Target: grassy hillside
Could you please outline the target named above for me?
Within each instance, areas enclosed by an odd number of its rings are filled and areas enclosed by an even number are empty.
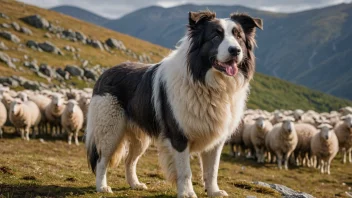
[[[6,133],[5,139],[0,139],[1,148],[0,169],[0,197],[18,198],[29,197],[80,197],[84,198],[113,197],[134,197],[167,198],[176,197],[176,188],[165,181],[163,174],[158,165],[156,148],[151,146],[139,162],[137,171],[140,181],[146,183],[148,190],[143,191],[131,190],[125,180],[123,163],[116,168],[109,169],[108,182],[114,192],[114,195],[96,193],[94,175],[87,166],[84,146],[68,146],[65,141],[49,139],[42,143],[38,140],[24,141],[10,133]],[[259,181],[282,184],[295,190],[305,192],[319,198],[348,197],[345,192],[351,192],[352,178],[351,174],[346,174],[352,172],[352,166],[348,164],[342,165],[340,157],[336,158],[331,165],[331,175],[321,175],[318,170],[305,167],[292,167],[287,171],[279,171],[275,164],[258,165],[255,161],[243,158],[234,158],[228,155],[228,146],[223,152],[219,169],[219,187],[228,192],[231,197],[241,197],[254,196],[262,198],[282,197],[276,191],[251,184],[252,181]],[[200,172],[197,157],[191,160],[193,175],[193,184],[198,197],[202,198],[206,196],[199,177]]]
[[[132,56],[124,51],[112,49],[109,51],[96,49],[89,45],[78,42],[73,42],[67,39],[59,38],[54,34],[50,34],[51,38],[44,37],[49,32],[43,29],[39,29],[32,27],[20,20],[21,17],[38,14],[45,18],[50,22],[65,29],[70,29],[83,32],[86,36],[103,41],[109,38],[114,38],[122,41],[128,50],[138,55],[147,54],[153,63],[159,61],[168,54],[170,50],[133,37],[110,30],[49,10],[47,10],[14,1],[0,0],[0,12],[10,17],[10,19],[0,18],[0,24],[16,22],[21,26],[29,28],[33,33],[33,35],[27,35],[16,31],[12,28],[4,28],[0,25],[0,30],[6,30],[18,36],[22,40],[18,45],[1,37],[0,40],[10,49],[2,51],[13,58],[17,58],[20,62],[16,62],[17,70],[12,69],[2,62],[0,62],[0,76],[8,76],[15,75],[42,82],[48,84],[55,84],[69,86],[73,84],[81,88],[93,86],[94,82],[80,80],[75,78],[62,82],[54,79],[49,82],[45,79],[39,77],[27,68],[23,66],[25,60],[24,55],[29,56],[28,60],[36,59],[38,64],[45,63],[54,68],[63,68],[69,64],[81,66],[83,60],[88,60],[89,64],[85,68],[91,68],[98,64],[105,68],[109,67],[128,60],[133,61],[138,61],[138,57]],[[296,108],[307,109],[312,109],[320,111],[326,111],[339,108],[348,105],[352,105],[351,101],[344,100],[307,89],[303,87],[294,85],[287,82],[259,74],[257,74],[252,84],[252,92],[249,102],[249,107],[271,110],[282,108],[292,109]],[[40,52],[24,46],[28,40],[33,40],[39,42],[49,41],[57,46],[65,54],[62,56],[45,52]],[[74,53],[62,49],[68,45],[80,50]]]

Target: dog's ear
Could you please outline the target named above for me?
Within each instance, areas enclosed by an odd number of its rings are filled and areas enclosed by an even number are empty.
[[[208,10],[204,11],[192,12],[189,12],[189,27],[192,28],[193,28],[198,24],[204,21],[209,21],[215,18],[216,17],[216,13],[212,12]]]
[[[234,13],[230,15],[230,18],[235,21],[241,24],[241,25],[243,29],[246,34],[250,34],[255,32],[255,28],[259,28],[259,29],[263,30],[263,20],[258,18],[253,18],[250,16],[246,14],[238,13]]]

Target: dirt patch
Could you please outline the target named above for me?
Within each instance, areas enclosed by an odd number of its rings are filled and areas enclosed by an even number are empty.
[[[76,182],[78,180],[73,177],[69,177],[65,179],[65,181],[72,182]]]
[[[10,169],[10,168],[6,166],[2,166],[1,168],[0,166],[0,172],[4,174],[14,175],[14,171],[13,173],[12,169]]]
[[[30,176],[25,176],[21,178],[24,180],[36,180],[38,179],[34,176],[28,175]]]

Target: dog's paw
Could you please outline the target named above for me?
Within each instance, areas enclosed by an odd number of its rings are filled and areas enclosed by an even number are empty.
[[[208,191],[208,197],[227,197],[228,196],[227,192],[223,190],[220,190],[215,192],[209,193]]]
[[[113,192],[110,186],[104,186],[97,190],[98,192],[107,193],[113,193]]]
[[[196,196],[195,192],[187,192],[183,193],[177,196],[177,198],[197,198],[197,194]]]
[[[135,184],[130,187],[134,190],[144,190],[148,189],[146,185],[147,184],[141,183],[137,184]]]

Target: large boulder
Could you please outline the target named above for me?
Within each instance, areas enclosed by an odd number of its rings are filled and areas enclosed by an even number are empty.
[[[78,76],[82,77],[84,76],[84,72],[83,69],[79,68],[78,66],[72,65],[67,65],[64,70],[65,71],[66,71],[72,76]]]
[[[24,62],[24,66],[28,68],[33,71],[39,71],[39,67],[35,61],[30,61],[32,62],[26,61]]]
[[[15,35],[10,32],[6,31],[0,31],[0,37],[2,37],[15,43],[19,43],[21,40]]]
[[[49,28],[50,25],[48,21],[44,18],[39,15],[33,15],[29,16],[21,18],[21,20],[30,25],[34,27],[44,29]]]
[[[97,74],[93,71],[88,69],[84,69],[84,76],[88,79],[92,79],[92,80],[96,81]]]
[[[53,53],[57,54],[62,55],[62,53],[59,48],[58,48],[53,44],[50,42],[46,41],[43,43],[38,43],[38,47],[44,51],[46,52]]]
[[[19,85],[19,83],[14,79],[10,77],[0,77],[0,83],[4,85],[7,85],[13,87],[18,87]]]
[[[40,72],[46,76],[51,78],[55,78],[56,74],[55,70],[54,70],[49,66],[46,64],[41,64],[39,67],[39,72]]]
[[[9,56],[5,53],[4,52],[0,52],[0,62],[4,62],[5,63],[11,68],[16,69],[16,66],[13,64],[11,59],[10,56]]]
[[[104,49],[103,44],[98,40],[89,40],[88,44],[95,48],[99,49],[103,51]]]
[[[78,41],[85,41],[87,37],[81,32],[77,31],[75,32],[76,38]]]
[[[110,38],[105,41],[105,42],[110,48],[114,48],[122,50],[125,50],[126,48],[123,43],[122,41],[117,40],[113,38]]]
[[[69,29],[68,30],[64,30],[62,33],[64,37],[71,39],[76,38],[76,34],[73,30]]]
[[[26,89],[35,90],[40,90],[40,84],[37,82],[28,80],[24,82],[22,86]]]
[[[63,79],[68,80],[70,76],[70,75],[66,70],[65,72],[62,68],[58,68],[57,67],[56,72],[58,75],[56,76],[61,76]]]
[[[38,43],[32,40],[28,40],[26,44],[26,46],[30,48],[37,49],[38,47]]]

